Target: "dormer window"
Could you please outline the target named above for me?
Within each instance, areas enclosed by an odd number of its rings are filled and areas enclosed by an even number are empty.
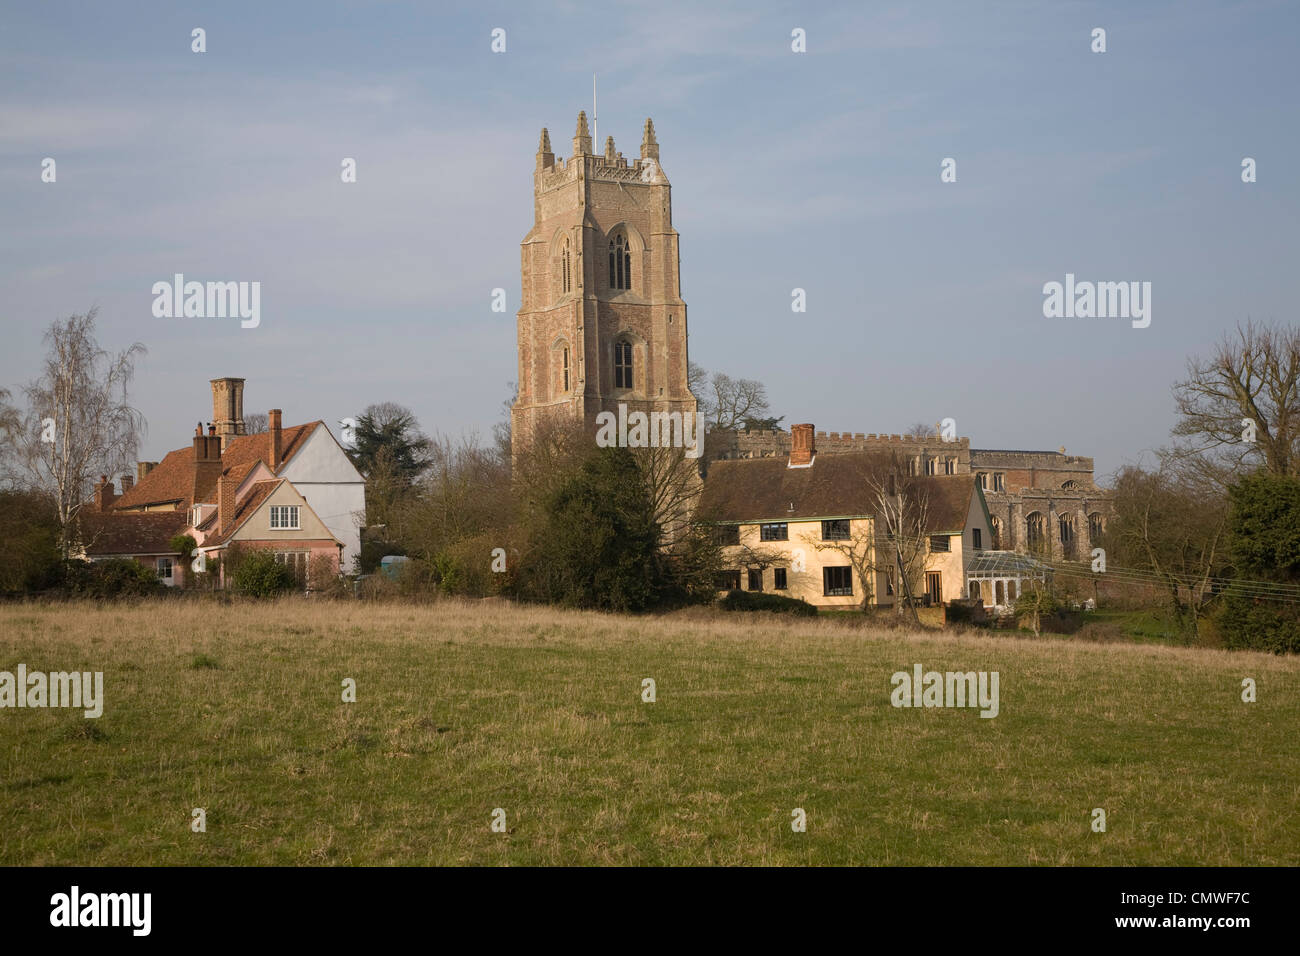
[[[611,240],[609,250],[609,284],[612,289],[631,289],[632,284],[630,247],[626,235],[620,231]]]

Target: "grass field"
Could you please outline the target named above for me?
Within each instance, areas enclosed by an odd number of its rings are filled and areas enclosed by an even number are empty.
[[[265,604],[11,605],[0,607],[0,671],[104,671],[106,704],[97,721],[70,710],[0,709],[0,863],[6,864],[1300,864],[1300,660],[1211,650],[944,633],[905,635],[829,620],[795,621],[697,611],[656,618],[616,617],[486,602],[414,606],[292,601]],[[901,709],[890,706],[890,675],[919,663],[933,670],[999,671],[1000,714],[985,720],[974,709]],[[206,809],[207,833],[190,832],[191,809]],[[1241,702],[1242,678],[1258,682],[1258,703]],[[505,809],[508,833],[491,832],[493,808]],[[642,679],[656,680],[657,702],[641,702]],[[807,813],[807,833],[791,832],[792,809]],[[340,700],[346,677],[356,679],[357,702]],[[1090,829],[1097,806],[1108,813],[1106,833]]]

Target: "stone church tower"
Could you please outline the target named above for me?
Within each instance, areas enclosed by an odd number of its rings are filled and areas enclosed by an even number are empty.
[[[553,154],[548,131],[542,129],[534,174],[534,225],[521,243],[522,300],[517,316],[518,392],[511,414],[512,436],[516,453],[545,420],[580,421],[595,439],[595,416],[602,411],[663,411],[694,415],[697,403],[687,384],[687,315],[680,293],[678,235],[672,226],[670,185],[659,165],[659,149],[652,120],[646,119],[639,157],[629,163],[607,138],[603,154],[594,154],[585,111],[579,113],[571,157],[566,162]]]

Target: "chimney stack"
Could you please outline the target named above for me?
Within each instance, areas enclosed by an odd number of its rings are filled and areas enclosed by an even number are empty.
[[[241,378],[225,377],[210,380],[212,394],[213,420],[217,434],[220,438],[223,451],[232,438],[246,434],[246,427],[242,413],[243,393],[245,380]]]
[[[125,495],[133,486],[135,477],[128,473],[122,476],[120,480],[122,495]]]
[[[223,474],[217,479],[218,519],[217,528],[218,534],[223,535],[233,526],[236,506],[236,486],[234,480]]]
[[[791,427],[792,444],[788,467],[797,467],[811,465],[815,454],[814,439],[814,424],[796,424]]]
[[[136,480],[141,481],[157,466],[158,462],[138,461],[137,468]]]
[[[106,475],[101,475],[94,488],[94,498],[96,509],[101,512],[108,511],[116,497],[113,486]]]
[[[272,472],[277,473],[281,463],[282,447],[282,409],[269,409],[268,418],[268,427],[270,435],[270,453],[271,457],[270,466]]]

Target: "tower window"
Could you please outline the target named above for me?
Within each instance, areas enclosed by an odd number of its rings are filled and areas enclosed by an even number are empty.
[[[563,383],[563,389],[566,393],[570,388],[570,355],[569,348],[563,348],[562,359]]]
[[[609,255],[609,282],[612,289],[631,289],[631,264],[630,247],[626,237],[623,233],[619,233],[611,240]]]
[[[567,293],[571,291],[571,257],[570,242],[566,238],[562,252],[562,292]]]
[[[615,388],[633,388],[633,352],[631,343],[626,341],[617,341],[615,345]]]

